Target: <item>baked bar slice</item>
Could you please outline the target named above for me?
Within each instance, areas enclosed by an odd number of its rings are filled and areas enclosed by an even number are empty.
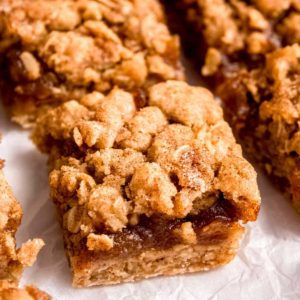
[[[38,119],[32,138],[42,151],[50,154],[50,173],[49,180],[52,198],[57,207],[64,234],[65,247],[73,274],[73,286],[80,287],[113,284],[161,275],[170,275],[207,270],[228,263],[235,255],[244,230],[242,224],[256,219],[260,205],[260,197],[256,181],[256,173],[250,164],[243,158],[240,146],[236,144],[230,128],[223,118],[222,110],[208,90],[200,87],[191,87],[186,82],[170,81],[151,87],[144,107],[138,107],[139,98],[116,87],[106,96],[94,93],[83,96],[90,101],[70,101],[50,110]]]
[[[227,78],[218,88],[217,92],[222,98],[227,116],[239,138],[243,143],[248,153],[257,160],[283,191],[287,193],[297,211],[300,212],[300,134],[299,126],[300,116],[299,104],[300,94],[300,48],[298,43],[277,50],[267,55],[265,63],[260,67],[249,71],[241,70],[231,78]]]
[[[169,79],[179,79],[183,78],[182,68],[178,59],[179,53],[178,38],[170,34],[165,24],[164,15],[158,0],[151,0],[47,0],[2,0],[0,6],[0,52],[2,59],[1,73],[3,96],[5,102],[11,113],[13,120],[24,126],[30,126],[38,114],[46,110],[50,106],[72,99],[80,100],[82,96],[91,91],[108,92],[116,85],[136,93],[142,103],[148,86]]]
[[[256,159],[271,176],[280,188],[287,192],[290,197],[295,208],[300,212],[300,200],[299,119],[299,98],[300,76],[299,63],[300,51],[299,47],[300,37],[300,8],[299,1],[252,1],[220,0],[208,1],[204,0],[194,1],[179,0],[176,5],[177,9],[185,14],[189,30],[194,27],[194,37],[191,44],[197,44],[197,57],[202,56],[204,60],[199,60],[202,72],[208,83],[223,102],[226,119],[230,122],[236,135],[243,145],[248,155]],[[170,4],[170,8],[173,12],[175,7]],[[189,33],[184,31],[188,39]]]
[[[24,268],[33,264],[40,249],[44,246],[44,242],[40,239],[35,239],[25,242],[18,250],[16,246],[15,234],[21,222],[22,212],[20,205],[15,198],[10,187],[7,182],[2,171],[3,161],[0,164],[0,289],[4,287],[7,288],[13,288],[17,286],[23,270]]]

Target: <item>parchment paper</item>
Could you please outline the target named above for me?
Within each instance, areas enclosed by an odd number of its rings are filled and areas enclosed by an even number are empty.
[[[0,111],[0,131],[3,135],[3,141],[0,147],[0,157],[6,160],[5,174],[24,210],[23,222],[17,234],[18,244],[32,237],[39,237],[45,240],[46,246],[41,252],[35,265],[25,271],[21,285],[33,284],[49,293],[54,299],[65,300],[99,299],[103,300],[110,299],[126,300],[137,299],[165,300],[170,299],[262,299],[300,299],[300,218],[285,199],[271,184],[259,170],[259,185],[262,197],[262,206],[258,221],[247,226],[248,230],[242,243],[238,256],[229,265],[204,273],[146,280],[138,283],[121,285],[109,287],[99,287],[84,289],[75,289],[71,287],[71,276],[63,248],[63,244],[54,206],[48,196],[46,157],[38,153],[28,137],[28,132],[22,130],[7,119],[1,106]],[[194,84],[198,82],[192,74],[190,81]]]

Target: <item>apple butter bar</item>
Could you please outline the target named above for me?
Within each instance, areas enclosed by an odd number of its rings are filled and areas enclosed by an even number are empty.
[[[173,13],[173,18],[179,18],[178,12],[184,13],[186,22],[186,30],[182,29],[183,39],[188,39],[192,43],[186,46],[194,45],[197,51],[190,55],[198,60],[203,75],[216,94],[222,100],[226,118],[230,123],[238,139],[243,145],[249,156],[255,158],[273,179],[276,184],[289,195],[295,208],[300,212],[300,148],[299,129],[300,113],[299,104],[300,70],[299,66],[300,58],[300,50],[299,46],[300,38],[300,1],[276,1],[200,0],[196,1],[184,0],[178,0],[176,6],[170,2],[168,7]],[[193,29],[194,35],[187,33]]]
[[[243,158],[240,146],[236,143],[230,128],[223,118],[223,112],[209,91],[201,87],[193,87],[182,81],[169,81],[151,86],[142,108],[138,96],[116,87],[106,96],[95,91],[78,100],[71,100],[49,110],[38,119],[33,134],[33,140],[42,151],[49,154],[50,173],[49,178],[51,197],[57,207],[64,235],[65,247],[73,274],[73,286],[80,287],[121,283],[161,275],[172,275],[207,270],[228,263],[235,255],[244,231],[243,223],[256,220],[260,205],[260,197],[256,181],[256,173],[250,164]]]
[[[38,114],[59,103],[73,99],[78,100],[89,91],[108,92],[116,85],[126,90],[134,91],[143,100],[146,88],[156,83],[170,79],[183,79],[183,74],[179,59],[179,46],[178,37],[170,35],[166,25],[162,8],[157,0],[33,0],[2,0],[0,4],[0,56],[2,61],[1,72],[3,99],[11,114],[13,120],[26,127],[30,126]]]
[[[35,262],[37,254],[44,245],[44,242],[40,239],[34,239],[26,242],[17,250],[16,245],[15,235],[21,221],[22,213],[20,205],[15,198],[10,187],[7,182],[2,171],[3,161],[0,161],[0,286],[13,287],[17,286],[24,267],[30,266]]]

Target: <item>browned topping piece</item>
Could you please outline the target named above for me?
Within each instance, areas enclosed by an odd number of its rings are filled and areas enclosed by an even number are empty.
[[[179,61],[179,45],[178,38],[170,34],[166,26],[161,6],[156,0],[133,0],[111,1],[77,0],[55,1],[41,0],[32,1],[6,0],[0,4],[1,25],[0,30],[0,52],[4,58],[3,77],[5,90],[4,99],[11,111],[14,120],[24,126],[28,126],[36,118],[37,114],[42,113],[50,106],[73,99],[80,100],[89,92],[99,92],[108,93],[115,85],[133,91],[144,90],[155,83],[171,79],[179,79],[183,78],[182,68]]]
[[[192,245],[196,248],[203,239],[210,239],[215,230],[222,230],[222,222],[226,223],[222,234],[218,237],[220,245],[228,239],[230,234],[241,232],[235,225],[238,220],[249,221],[255,220],[258,212],[260,198],[256,183],[256,175],[249,163],[245,161],[228,125],[223,119],[222,110],[214,100],[212,94],[205,89],[191,86],[183,82],[170,81],[152,86],[144,108],[136,107],[133,95],[118,88],[113,89],[108,95],[99,98],[97,94],[90,94],[88,103],[94,103],[85,105],[85,101],[70,101],[50,110],[38,119],[33,135],[33,140],[43,152],[50,153],[50,165],[51,171],[49,179],[52,197],[60,212],[68,254],[74,274],[74,285],[79,286],[113,283],[162,274],[152,260],[148,265],[154,268],[152,272],[144,270],[133,261],[149,252],[147,259],[154,258],[159,253],[167,253],[172,247]],[[128,267],[120,266],[110,269],[109,265],[117,260],[122,264],[128,264]],[[210,227],[210,224],[219,220],[219,227]],[[102,277],[108,272],[114,272],[106,280]],[[108,261],[107,267],[101,265],[101,260]],[[129,264],[130,260],[136,266],[132,270]],[[179,256],[179,248],[174,253]],[[208,233],[205,237],[204,227]],[[175,270],[170,263],[169,268]]]
[[[42,291],[41,291],[33,286],[27,286],[23,289],[14,287],[7,287],[4,286],[0,287],[0,299],[3,300],[50,300],[51,298],[49,295]]]
[[[95,250],[101,250],[106,251],[110,250],[113,246],[113,239],[109,237],[109,236],[105,234],[101,234],[99,235],[91,233],[91,234],[88,235],[87,240],[87,245],[88,249],[92,251]]]
[[[189,244],[196,244],[197,242],[197,236],[192,226],[192,223],[190,222],[184,222],[186,223],[182,223],[180,227],[174,230],[174,234],[178,235],[182,240],[184,243]]]

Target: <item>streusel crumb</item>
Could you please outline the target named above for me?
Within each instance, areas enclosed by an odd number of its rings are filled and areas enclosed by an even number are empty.
[[[0,286],[0,299],[3,300],[50,300],[51,298],[49,295],[33,286],[27,286],[24,288],[11,287],[7,286],[3,285],[5,286]]]
[[[40,250],[44,245],[43,241],[39,239],[30,240],[25,243],[18,249],[17,249],[15,237],[16,232],[21,222],[22,212],[20,205],[15,198],[4,176],[2,169],[0,167],[0,290],[2,286],[13,287],[17,286],[23,270],[25,267],[30,266],[35,262],[37,255]]]
[[[201,67],[202,75],[209,76],[222,77],[223,73],[233,72],[239,67],[251,68],[264,61],[264,56],[268,53],[280,48],[300,41],[300,31],[298,26],[300,15],[300,6],[297,1],[289,0],[266,1],[257,0],[253,1],[231,0],[176,0],[174,5],[174,1],[165,1],[170,3],[169,8],[173,15],[176,7],[178,8],[177,15],[178,20],[173,21],[170,25],[171,27],[180,22],[186,21],[185,28],[181,29],[183,39],[187,43],[183,43],[189,50],[193,50],[197,56],[197,60],[201,62]]]

